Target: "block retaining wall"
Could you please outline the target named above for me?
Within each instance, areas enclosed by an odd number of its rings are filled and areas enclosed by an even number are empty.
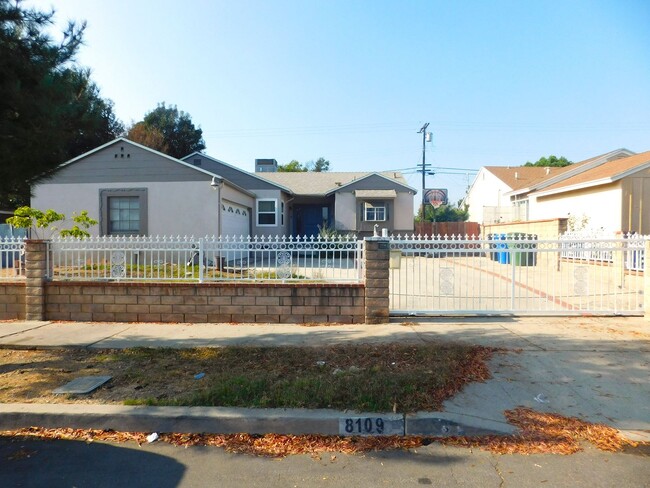
[[[294,284],[226,283],[193,284],[185,283],[127,283],[61,282],[54,281],[45,283],[45,320],[125,322],[182,322],[193,323],[216,322],[303,323],[363,323],[365,319],[365,286],[361,284]]]
[[[13,283],[11,282],[2,282],[0,285],[0,320],[25,320],[26,298],[25,282],[19,282]]]

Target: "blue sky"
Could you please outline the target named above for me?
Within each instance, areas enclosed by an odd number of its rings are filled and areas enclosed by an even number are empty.
[[[573,1],[371,1],[337,0],[305,1],[92,0],[32,1],[28,3],[44,9],[54,6],[59,26],[69,19],[87,21],[86,44],[79,53],[78,63],[90,67],[104,97],[114,100],[116,113],[125,122],[137,121],[163,101],[189,113],[203,131],[208,154],[252,172],[255,158],[275,158],[281,163],[329,158],[332,171],[374,171],[413,168],[421,162],[422,140],[418,130],[427,121],[434,141],[426,146],[426,159],[433,167],[477,169],[485,165],[518,165],[552,154],[578,161],[621,147],[640,152],[650,149],[650,4],[647,0]],[[427,179],[427,187],[449,188],[452,202],[462,198],[472,175],[438,173]],[[410,185],[421,188],[420,174],[406,174]]]

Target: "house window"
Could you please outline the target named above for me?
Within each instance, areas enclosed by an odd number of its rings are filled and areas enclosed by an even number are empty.
[[[364,219],[367,221],[373,221],[375,222],[386,221],[386,204],[383,202],[364,202]]]
[[[100,221],[101,231],[103,235],[147,235],[147,189],[111,189],[111,190],[100,190]]]
[[[138,197],[108,197],[108,234],[127,234],[140,235],[140,203]]]
[[[257,201],[257,226],[277,226],[277,200],[273,199],[261,199]]]

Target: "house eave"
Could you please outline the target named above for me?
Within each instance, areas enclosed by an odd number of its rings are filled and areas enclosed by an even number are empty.
[[[582,183],[576,184],[554,189],[550,190],[544,190],[532,193],[533,196],[539,197],[548,196],[563,193],[584,189],[585,189],[612,183],[616,181],[616,179],[609,177]]]
[[[257,175],[257,174],[243,170],[233,165],[213,157],[207,154],[197,151],[187,155],[183,159],[189,158],[195,155],[199,155],[219,164],[221,164],[235,170],[264,182],[270,184],[287,193],[294,196],[294,192],[290,189],[286,187]]]
[[[345,184],[331,189],[326,192],[323,196],[328,196],[332,194],[342,190],[351,185],[355,184],[368,178],[375,175],[380,177],[397,185],[413,193],[413,194],[417,194],[417,190],[411,187],[393,179],[387,177],[381,174],[382,173],[372,172],[360,178],[351,181]]]
[[[211,172],[207,171],[158,151],[155,150],[143,145],[122,137],[120,137],[104,144],[92,150],[82,154],[61,164],[55,168],[58,170],[64,167],[75,163],[114,144],[122,143],[126,143],[147,151],[174,162],[182,165],[209,176],[217,176],[221,179],[221,176]]]

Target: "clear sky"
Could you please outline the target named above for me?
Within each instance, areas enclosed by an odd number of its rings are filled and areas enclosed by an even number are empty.
[[[485,165],[519,165],[552,154],[578,161],[621,147],[639,152],[650,150],[650,0],[467,1],[245,0],[31,0],[27,3],[45,9],[54,6],[59,26],[70,20],[87,21],[86,42],[78,57],[79,64],[90,67],[104,97],[114,100],[116,115],[126,123],[139,120],[163,100],[190,114],[194,123],[202,128],[208,154],[252,172],[255,158],[276,158],[281,165],[295,159],[303,162],[323,157],[331,161],[331,171],[372,171],[414,168],[422,159],[422,136],[416,132],[427,121],[434,141],[426,147],[427,163],[444,168],[477,169]],[[462,198],[473,175],[439,172],[427,178],[427,187],[449,188],[452,202]],[[411,186],[421,188],[420,174],[405,174]]]

